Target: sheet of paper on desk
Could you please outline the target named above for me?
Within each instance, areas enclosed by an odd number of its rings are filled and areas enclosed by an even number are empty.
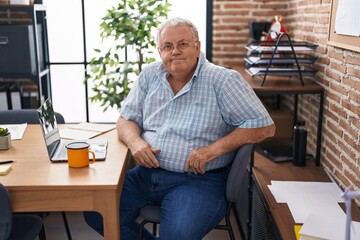
[[[104,124],[84,123],[80,123],[78,124],[70,125],[66,128],[64,129],[60,129],[60,137],[65,139],[82,140],[90,139],[101,134],[111,130],[115,128],[115,124]]]
[[[60,134],[60,137],[64,139],[81,140],[85,140],[90,139],[101,134],[101,132],[88,131],[76,129],[67,128],[65,129],[61,129],[59,130]]]
[[[345,239],[345,226],[346,216],[341,217],[337,216],[333,216],[314,214],[310,214],[304,223],[300,230],[301,238],[302,240],[317,239],[323,239],[336,240]],[[360,239],[360,222],[352,221],[351,234],[351,239]]]
[[[76,129],[92,131],[100,132],[103,133],[111,130],[115,128],[116,127],[115,124],[100,124],[94,123],[82,122],[82,123],[71,125],[70,124],[69,128]]]
[[[317,198],[326,199],[324,200],[332,199],[336,202],[344,202],[344,198],[341,198],[341,193],[342,193],[336,184],[332,182],[313,182],[291,181],[271,181],[271,185],[267,185],[278,203],[285,203],[293,199],[297,199],[299,195],[309,195],[313,196]]]
[[[14,140],[21,140],[26,129],[27,125],[27,123],[22,123],[24,124],[6,124],[0,125],[0,127],[4,128],[8,128],[11,134],[11,139]]]
[[[329,182],[312,182],[290,181],[271,181],[271,185],[268,186],[274,197],[278,203],[287,203],[295,222],[298,223],[303,223],[310,213],[326,214],[330,213],[337,216],[344,216],[345,214],[338,203],[345,201],[341,196],[341,192],[335,183]]]
[[[287,204],[294,219],[295,223],[304,223],[309,215],[311,214],[328,215],[335,216],[343,219],[346,215],[342,209],[337,202],[326,200],[325,201],[317,199],[304,197],[299,197],[298,199],[287,202]]]

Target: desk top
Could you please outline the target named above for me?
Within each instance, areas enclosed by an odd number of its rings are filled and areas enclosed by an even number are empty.
[[[99,136],[108,139],[108,148],[106,160],[96,162],[88,167],[82,168],[69,168],[67,162],[56,163],[52,163],[49,159],[40,125],[28,124],[22,140],[13,140],[11,149],[4,151],[0,151],[0,161],[13,160],[16,162],[12,164],[12,169],[6,176],[0,176],[0,182],[6,186],[11,192],[12,188],[28,190],[39,190],[50,189],[63,190],[100,189],[117,189],[125,176],[126,166],[129,153],[128,149],[125,144],[118,140],[116,129]]]
[[[238,71],[254,90],[257,93],[282,93],[280,92],[289,93],[307,94],[314,93],[321,93],[325,90],[322,87],[309,77],[303,77],[304,83],[304,87],[298,78],[294,77],[293,78],[278,76],[267,76],[266,80],[263,86],[261,86],[262,79],[259,77],[252,77],[245,71],[244,67],[240,67],[233,70]]]
[[[270,185],[270,180],[289,181],[310,181],[329,182],[330,180],[326,173],[321,166],[315,166],[314,161],[307,161],[306,167],[296,167],[291,162],[275,163],[255,151],[255,157],[253,171],[255,178],[266,201],[269,209],[278,229],[282,239],[295,239],[294,228],[293,229],[295,222],[286,203],[277,203],[275,199],[267,186]],[[355,221],[360,221],[360,209],[353,204],[352,211],[352,219]],[[345,209],[343,203],[341,208]]]

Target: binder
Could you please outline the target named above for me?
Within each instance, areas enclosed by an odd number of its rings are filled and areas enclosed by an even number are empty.
[[[9,108],[9,100],[8,91],[10,84],[6,82],[0,84],[0,110],[8,110]]]
[[[9,91],[10,91],[11,105],[12,108],[10,109],[22,109],[22,102],[20,90],[18,86],[18,83],[14,83],[10,86]]]

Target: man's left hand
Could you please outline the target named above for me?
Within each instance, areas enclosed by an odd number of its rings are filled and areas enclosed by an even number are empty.
[[[199,174],[197,173],[204,174],[205,174],[206,170],[205,169],[206,163],[210,161],[211,159],[211,155],[209,150],[208,147],[204,147],[202,148],[196,149],[191,152],[186,162],[185,169],[186,173],[187,172],[191,169],[194,174]]]

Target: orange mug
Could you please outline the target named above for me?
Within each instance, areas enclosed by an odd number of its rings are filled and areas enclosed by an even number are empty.
[[[73,142],[66,145],[67,151],[68,160],[68,164],[70,167],[79,168],[88,166],[89,164],[93,164],[95,161],[95,154],[94,152],[89,150],[89,144],[85,142]],[[89,152],[92,156],[92,159],[89,159]]]

